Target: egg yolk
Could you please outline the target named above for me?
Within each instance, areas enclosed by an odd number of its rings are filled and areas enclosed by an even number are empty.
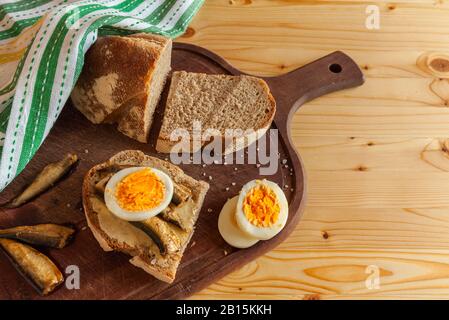
[[[120,207],[128,211],[142,211],[154,208],[158,206],[163,201],[165,193],[165,186],[155,173],[149,169],[144,169],[132,173],[128,175],[117,184],[115,196]]]
[[[248,193],[244,199],[243,204],[243,211],[245,215],[249,222],[258,227],[268,227],[275,223],[278,219],[280,211],[280,207],[278,202],[277,197],[273,190],[268,187],[264,185],[259,185],[259,186],[252,188]]]

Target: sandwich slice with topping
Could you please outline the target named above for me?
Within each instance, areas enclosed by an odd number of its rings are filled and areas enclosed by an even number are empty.
[[[83,204],[88,225],[94,236],[104,251],[119,251],[131,256],[130,263],[142,269],[160,280],[170,283],[175,279],[176,273],[184,252],[193,234],[195,224],[202,207],[205,196],[209,188],[208,183],[196,180],[184,173],[182,169],[168,162],[146,155],[140,151],[128,150],[116,154],[107,161],[93,167],[85,176],[83,186]]]

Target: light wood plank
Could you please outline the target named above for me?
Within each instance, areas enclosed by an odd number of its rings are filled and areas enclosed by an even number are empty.
[[[338,49],[346,52],[360,65],[366,77],[365,85],[357,89],[334,93],[306,104],[294,117],[291,129],[294,141],[304,161],[309,183],[307,207],[303,219],[289,238],[276,249],[199,293],[191,298],[224,299],[421,299],[449,298],[449,155],[449,74],[428,67],[436,56],[449,57],[449,2],[428,0],[375,1],[381,11],[381,30],[370,31],[365,28],[365,7],[373,2],[342,0],[301,1],[239,0],[208,0],[181,41],[198,44],[217,52],[238,68],[257,75],[275,75],[286,72]],[[367,265],[377,265],[382,271],[380,289],[370,290],[365,285]]]
[[[346,172],[363,171],[376,172],[404,171],[409,172],[413,171],[428,172],[449,172],[449,157],[447,149],[448,139],[396,137],[380,138],[368,138],[357,136],[322,136],[319,140],[315,137],[299,136],[297,146],[302,156],[307,171],[322,171],[332,173],[333,171]]]

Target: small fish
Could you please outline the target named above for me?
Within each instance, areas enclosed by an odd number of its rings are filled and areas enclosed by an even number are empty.
[[[0,245],[18,270],[38,291],[42,295],[46,295],[50,293],[65,280],[62,274],[55,264],[46,256],[38,251],[27,245],[8,239],[0,239]]]
[[[174,187],[174,193],[171,202],[177,205],[178,205],[188,200],[192,195],[190,189],[182,185],[176,184],[175,182]]]
[[[113,173],[110,173],[108,174],[97,182],[95,185],[95,188],[99,193],[104,194],[106,186],[108,182],[113,175]]]
[[[194,224],[193,217],[194,203],[192,199],[188,199],[180,204],[181,205],[176,206],[171,203],[166,209],[162,211],[160,215],[162,219],[166,221],[174,224],[183,230],[188,231],[192,230]]]
[[[72,167],[78,160],[77,154],[67,154],[63,159],[57,162],[48,164],[37,176],[34,180],[22,193],[5,205],[6,208],[16,208],[21,206],[29,201],[34,198],[38,196],[51,187],[69,171]]]
[[[27,226],[21,226],[5,229],[0,229],[0,238],[5,238],[19,240],[31,244],[56,248],[62,248],[66,246],[72,237],[75,231],[73,228],[54,224],[39,224],[41,225]]]
[[[159,249],[161,254],[173,253],[181,249],[181,241],[176,233],[172,229],[169,223],[163,220],[156,216],[143,221],[136,222],[132,222],[133,225],[137,227],[143,231],[155,242]]]

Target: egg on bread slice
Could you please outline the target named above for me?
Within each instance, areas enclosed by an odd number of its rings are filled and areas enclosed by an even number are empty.
[[[172,180],[167,174],[159,170],[148,167],[130,167],[119,171],[111,177],[106,185],[104,195],[105,203],[108,209],[117,217],[128,221],[142,221],[155,216],[165,209],[170,203],[172,199],[174,186]]]

